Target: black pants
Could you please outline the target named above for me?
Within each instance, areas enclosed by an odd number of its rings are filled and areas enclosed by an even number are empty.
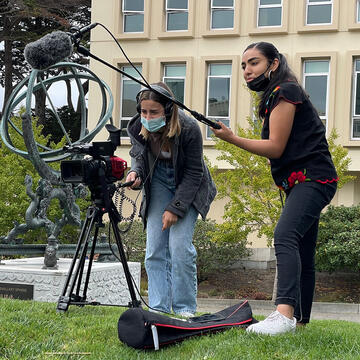
[[[274,237],[275,254],[277,259],[278,279],[277,295],[275,305],[288,304],[295,308],[295,318],[300,322],[305,323],[309,322],[315,286],[315,251],[320,214],[323,208],[328,205],[336,192],[337,184],[333,183],[323,184],[315,182],[305,182],[296,185],[288,192],[283,210],[275,230]]]

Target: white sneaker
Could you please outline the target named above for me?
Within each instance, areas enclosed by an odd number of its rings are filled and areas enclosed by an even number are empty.
[[[250,325],[246,330],[248,332],[253,332],[259,334],[272,335],[276,335],[288,332],[295,332],[296,326],[296,318],[290,319],[277,311],[273,311],[265,320],[259,322],[255,324]]]

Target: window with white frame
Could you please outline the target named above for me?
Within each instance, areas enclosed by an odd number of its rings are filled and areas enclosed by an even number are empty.
[[[163,82],[170,88],[173,93],[175,98],[182,103],[184,103],[185,86],[186,70],[186,64],[165,64],[163,68],[164,72],[163,73]]]
[[[123,74],[121,76],[121,84],[120,107],[120,128],[122,129],[121,134],[122,137],[128,137],[126,130],[129,120],[135,115],[137,111],[136,107],[137,105],[136,100],[136,96],[140,90],[141,85]],[[121,66],[121,70],[134,78],[140,78],[140,76],[131,65]],[[142,65],[136,65],[136,68],[141,74],[142,70]]]
[[[306,9],[307,9],[306,20],[306,25],[317,25],[332,24],[333,0],[307,0],[307,4]]]
[[[166,0],[166,31],[181,31],[188,30],[188,0]]]
[[[360,0],[357,0],[356,3],[357,8],[356,11],[356,22],[359,23],[360,23]]]
[[[320,117],[326,128],[327,121],[328,97],[329,75],[329,69],[330,65],[329,60],[305,60],[304,63],[304,72],[303,70],[304,77],[303,81],[304,87],[306,91],[309,95],[312,103],[318,112]]]
[[[258,20],[257,27],[278,26],[282,26],[282,0],[258,0],[258,11],[257,22]]]
[[[210,0],[211,11],[210,28],[211,30],[228,29],[234,29],[234,0]]]
[[[144,32],[144,0],[122,0],[123,25],[123,33],[135,33]]]
[[[230,101],[231,83],[232,63],[209,63],[208,66],[207,91],[206,104],[206,117],[214,121],[219,120],[229,127],[230,125]],[[208,126],[207,131],[207,137],[210,137],[212,133]]]
[[[360,59],[356,59],[354,60],[353,83],[353,93],[352,97],[353,101],[352,100],[353,105],[352,118],[352,138],[360,138]]]

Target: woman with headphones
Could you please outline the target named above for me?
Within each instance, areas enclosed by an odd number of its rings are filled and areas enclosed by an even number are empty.
[[[125,182],[134,181],[131,189],[144,189],[140,212],[141,217],[147,230],[147,237],[145,263],[148,279],[149,309],[168,313],[172,312],[187,317],[192,316],[196,311],[197,282],[196,251],[192,241],[195,224],[199,214],[204,220],[217,191],[203,159],[202,135],[196,120],[188,116],[170,100],[162,95],[172,98],[173,94],[164,83],[160,82],[150,86],[159,93],[144,88],[137,95],[137,114],[130,121],[127,129],[132,145],[130,152],[132,159],[132,165]]]
[[[330,203],[336,191],[338,178],[328,147],[325,135],[325,128],[309,98],[290,69],[284,56],[280,54],[272,43],[260,42],[248,45],[242,56],[243,75],[249,89],[261,93],[258,115],[263,121],[261,140],[248,139],[237,136],[222,123],[220,130],[212,129],[216,136],[247,151],[270,159],[271,171],[275,183],[286,195],[285,204],[274,234],[274,242],[278,274],[277,296],[275,302],[276,310],[264,320],[248,327],[247,331],[263,334],[274,335],[295,330],[296,324],[303,325],[309,322],[315,285],[315,270],[314,259],[320,213],[325,206]]]

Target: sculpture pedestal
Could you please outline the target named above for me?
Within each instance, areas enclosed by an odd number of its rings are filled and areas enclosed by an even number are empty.
[[[37,257],[35,258],[28,258],[2,261],[0,268],[0,297],[13,298],[46,302],[57,302],[62,292],[72,259],[62,258],[58,260],[58,269],[55,270],[43,269],[44,257]],[[118,262],[105,263],[93,261],[87,293],[87,301],[96,301],[102,304],[123,305],[127,305],[131,300],[122,264]],[[133,278],[138,289],[140,289],[141,263],[128,262],[128,266]],[[84,269],[83,281],[85,280],[88,262],[87,260]]]

